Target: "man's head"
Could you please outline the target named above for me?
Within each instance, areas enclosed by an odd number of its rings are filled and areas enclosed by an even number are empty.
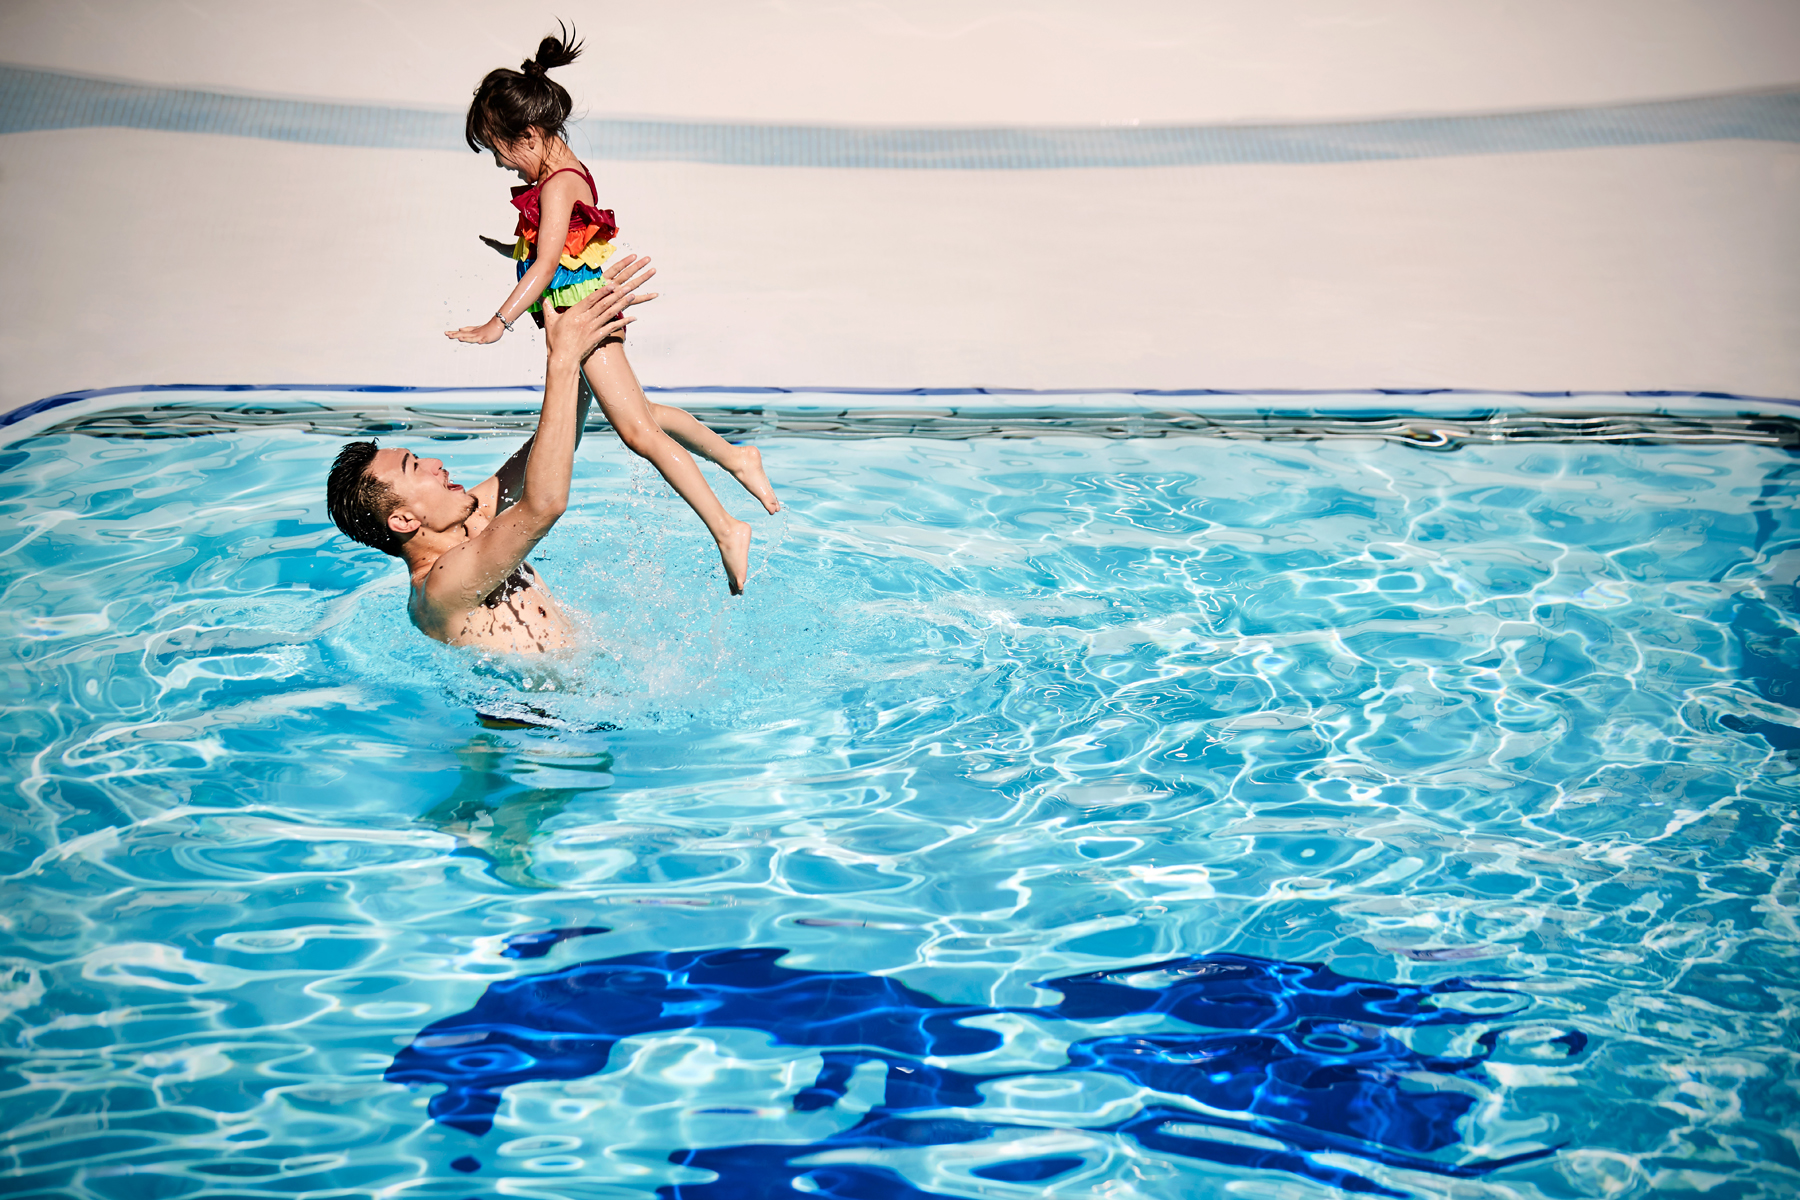
[[[328,510],[341,532],[354,540],[396,557],[402,556],[404,545],[421,529],[446,530],[462,523],[478,508],[477,500],[451,481],[440,459],[420,459],[402,448],[379,448],[374,441],[348,443],[340,452],[329,474],[327,486]]]

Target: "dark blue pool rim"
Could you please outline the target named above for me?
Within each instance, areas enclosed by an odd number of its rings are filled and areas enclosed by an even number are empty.
[[[1303,409],[1305,399],[1324,397],[1407,398],[1430,397],[1515,397],[1522,401],[1585,398],[1654,402],[1658,405],[1686,400],[1800,408],[1800,399],[1752,396],[1727,392],[1664,390],[1608,391],[1507,391],[1467,388],[1226,389],[1150,389],[1128,388],[1042,389],[987,387],[932,387],[898,388],[748,385],[648,386],[643,390],[657,394],[756,396],[877,396],[901,398],[982,397],[1013,399],[1044,398],[1049,406],[1066,397],[1140,397],[1148,401],[1242,397],[1266,407],[1269,401],[1291,398]],[[61,407],[108,396],[183,393],[238,394],[319,392],[374,395],[491,394],[539,391],[542,385],[442,386],[277,383],[273,384],[158,384],[119,386],[75,391],[50,396],[0,415],[0,429]]]
[[[1342,121],[1249,124],[946,128],[592,118],[572,122],[582,153],[596,159],[788,167],[986,170],[1335,163],[1669,144],[1735,139],[1800,143],[1800,87],[1559,109]],[[156,85],[0,64],[0,133],[103,127],[234,136],[309,144],[466,152],[461,111],[320,101]]]
[[[1510,393],[1464,389],[1267,390],[1169,389],[1117,391],[968,388],[852,389],[718,386],[656,389],[729,440],[788,438],[839,440],[910,438],[957,441],[1072,436],[1113,440],[1181,437],[1263,441],[1384,440],[1437,451],[1504,442],[1670,445],[1748,444],[1800,453],[1800,420],[1795,403],[1700,392]],[[528,431],[538,422],[539,387],[272,386],[102,388],[53,398],[1,419],[0,426],[98,397],[117,396],[123,402],[91,404],[30,430],[18,429],[13,439],[63,435],[152,439],[287,430],[340,439],[406,433],[445,441]],[[590,417],[590,429],[604,428],[601,418]]]

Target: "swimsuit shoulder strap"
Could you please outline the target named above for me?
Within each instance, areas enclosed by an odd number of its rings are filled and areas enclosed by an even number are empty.
[[[560,168],[546,176],[536,185],[540,188],[556,175],[565,172],[578,172],[584,177],[589,187],[591,196],[597,201],[597,190],[591,175],[584,166],[578,166]]]

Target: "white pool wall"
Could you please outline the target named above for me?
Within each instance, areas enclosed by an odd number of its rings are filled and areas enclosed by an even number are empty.
[[[1365,162],[1032,170],[912,170],[593,161],[606,204],[618,211],[626,242],[657,257],[662,294],[633,332],[633,358],[646,381],[672,386],[1235,388],[1459,387],[1504,390],[1705,390],[1800,398],[1800,144],[1717,140]],[[1320,121],[1608,104],[1800,85],[1800,6],[1785,2],[1161,3],[1078,5],[664,3],[652,6],[396,4],[116,1],[76,6],[15,0],[0,10],[0,58],[12,64],[172,86],[458,110],[484,70],[517,62],[560,15],[589,36],[589,55],[561,76],[586,115],[883,125],[1102,125]],[[542,375],[535,332],[487,348],[450,345],[440,330],[484,318],[507,292],[509,268],[474,236],[507,233],[506,177],[475,153],[312,145],[192,133],[89,127],[0,134],[0,411],[73,390],[146,384],[286,382],[476,386],[525,384]]]

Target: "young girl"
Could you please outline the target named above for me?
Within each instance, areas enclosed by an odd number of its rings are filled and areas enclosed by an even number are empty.
[[[617,228],[612,211],[599,209],[593,178],[562,139],[572,98],[545,73],[574,61],[582,48],[568,28],[559,37],[547,37],[518,73],[501,68],[488,73],[477,89],[466,119],[466,139],[473,150],[491,150],[498,165],[518,174],[524,184],[511,190],[520,215],[510,256],[518,261],[518,283],[488,323],[447,332],[449,338],[480,345],[497,341],[527,312],[542,326],[541,303],[552,303],[559,312],[604,285],[601,269],[613,253]],[[648,402],[624,354],[622,334],[602,344],[583,369],[606,417],[629,449],[650,461],[704,522],[718,546],[732,595],[741,594],[748,571],[750,527],[726,513],[688,452],[700,455],[729,471],[771,514],[780,508],[755,447],[731,445],[681,409]]]

